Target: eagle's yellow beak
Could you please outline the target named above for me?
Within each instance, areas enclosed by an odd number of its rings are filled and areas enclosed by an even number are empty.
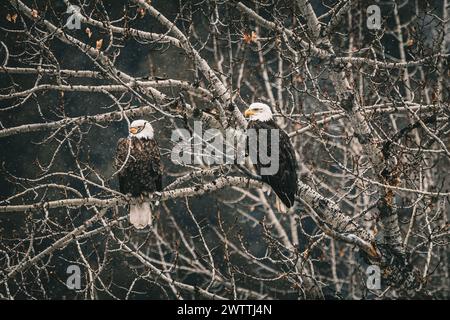
[[[129,130],[130,133],[132,134],[136,134],[138,130],[137,128],[133,127],[132,126]]]
[[[244,116],[247,117],[248,117],[255,114],[256,113],[255,111],[251,109],[247,109],[246,111],[245,109]]]

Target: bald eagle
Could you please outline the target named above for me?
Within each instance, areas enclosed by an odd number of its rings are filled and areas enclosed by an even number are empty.
[[[273,115],[269,106],[263,103],[252,103],[246,111],[244,115],[249,118],[247,129],[254,129],[258,136],[261,129],[272,130],[278,130],[279,134],[279,165],[278,170],[275,174],[263,175],[261,169],[263,166],[259,160],[254,163],[255,171],[261,176],[262,180],[270,186],[285,206],[289,208],[293,206],[298,186],[297,177],[297,164],[294,149],[286,132],[279,128],[273,119]],[[271,147],[270,140],[266,146]],[[267,136],[269,140],[271,136],[269,132]],[[271,154],[271,150],[267,150],[267,154]],[[249,148],[255,148],[256,146],[249,146]]]
[[[142,197],[147,193],[152,193],[162,191],[162,172],[159,147],[154,139],[153,129],[150,123],[144,120],[135,120],[130,125],[128,137],[119,139],[117,146],[115,161],[115,166],[118,172],[120,192],[127,194],[135,198],[139,198],[138,203],[130,205],[130,223],[138,229],[144,228],[152,223],[152,210],[149,203],[142,201]]]

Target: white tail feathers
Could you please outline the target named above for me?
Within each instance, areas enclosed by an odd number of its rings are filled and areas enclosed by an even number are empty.
[[[151,225],[152,221],[152,213],[150,205],[147,201],[142,203],[132,204],[130,206],[130,223],[135,226],[134,227],[138,229],[142,229],[146,227],[147,225]]]

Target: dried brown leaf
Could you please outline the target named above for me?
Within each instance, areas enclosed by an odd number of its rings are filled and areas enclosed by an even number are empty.
[[[6,20],[10,22],[15,23],[18,15],[16,14],[10,15],[12,14],[7,14],[6,19]]]
[[[243,40],[246,44],[250,44],[252,42],[256,42],[258,39],[258,37],[255,31],[252,31],[251,34],[245,33],[243,35]]]
[[[96,49],[99,50],[101,49],[103,43],[103,39],[100,39],[96,41]]]

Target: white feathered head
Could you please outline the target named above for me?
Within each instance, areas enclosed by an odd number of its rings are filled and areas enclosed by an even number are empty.
[[[130,137],[135,137],[139,139],[153,139],[154,133],[152,125],[147,121],[145,120],[139,119],[141,120],[136,120],[131,123],[129,129]]]
[[[267,104],[261,103],[252,103],[249,107],[244,113],[245,117],[249,117],[250,120],[264,121],[268,121],[273,119],[273,115],[271,110],[269,106]]]

